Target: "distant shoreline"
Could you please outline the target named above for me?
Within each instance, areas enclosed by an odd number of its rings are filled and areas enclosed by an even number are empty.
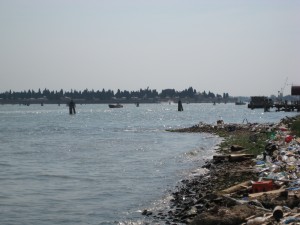
[[[116,103],[125,104],[134,104],[138,103],[143,104],[150,104],[154,103],[158,104],[163,103],[176,103],[180,100],[175,98],[173,99],[150,99],[128,100],[120,99],[102,100],[95,100],[77,99],[73,99],[76,104],[112,104]],[[0,104],[4,105],[5,104],[20,105],[41,104],[68,104],[70,101],[70,99],[57,100],[39,99],[20,99],[16,100],[6,99],[0,99]],[[180,99],[182,103],[186,104],[193,103],[232,103],[236,102],[232,99],[226,100],[226,101],[222,99],[218,100],[208,99],[203,100],[189,99]]]

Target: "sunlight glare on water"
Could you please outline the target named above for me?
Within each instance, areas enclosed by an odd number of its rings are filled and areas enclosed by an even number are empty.
[[[178,181],[188,176],[192,173],[201,173],[199,169],[207,159],[211,158],[216,144],[221,140],[210,134],[171,133],[164,130],[169,129],[192,126],[201,122],[213,124],[220,118],[226,123],[240,123],[246,118],[248,122],[277,122],[285,116],[291,116],[295,113],[272,112],[264,114],[262,110],[250,110],[243,106],[236,106],[232,104],[193,104],[183,105],[185,111],[177,112],[177,104],[140,104],[140,108],[133,105],[126,105],[121,109],[109,109],[107,105],[77,105],[77,115],[69,115],[67,107],[54,105],[33,105],[29,106],[7,105],[0,105],[0,140],[1,144],[0,173],[0,224],[113,224],[117,222],[125,224],[142,224],[144,219],[140,212],[145,208],[158,208],[168,201],[168,191],[174,189]]]

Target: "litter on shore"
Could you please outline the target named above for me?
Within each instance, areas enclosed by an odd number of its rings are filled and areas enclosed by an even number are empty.
[[[290,130],[284,124],[281,124],[268,130],[269,139],[267,141],[263,154],[259,155],[254,159],[251,160],[252,164],[248,168],[255,172],[258,178],[255,180],[248,180],[219,191],[218,196],[231,203],[234,207],[226,207],[219,205],[212,210],[205,212],[192,222],[192,224],[246,224],[250,225],[285,224],[300,224],[300,139],[295,136],[291,135]],[[227,155],[217,155],[213,157],[217,163],[221,160],[234,161],[239,161],[248,160],[254,155],[244,154],[231,154]],[[235,169],[245,170],[246,168],[240,167]],[[223,214],[220,218],[220,213]]]
[[[176,130],[176,132],[202,132],[217,133],[221,131],[232,132],[238,135],[245,133],[249,134],[249,141],[255,143],[258,137],[256,134],[263,132],[265,136],[263,148],[262,154],[246,154],[243,146],[233,144],[227,153],[214,155],[212,161],[207,162],[204,166],[209,172],[191,179],[183,180],[177,191],[172,193],[173,198],[167,212],[161,212],[157,214],[150,215],[158,219],[165,219],[166,224],[219,225],[260,225],[283,224],[300,224],[300,138],[292,134],[289,128],[289,124],[297,118],[285,118],[278,124],[231,124],[217,123],[217,125],[209,125],[201,123],[192,127]]]

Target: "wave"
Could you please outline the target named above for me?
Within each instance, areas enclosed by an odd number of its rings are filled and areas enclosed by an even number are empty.
[[[68,175],[54,174],[41,174],[36,176],[38,177],[36,178],[47,178],[51,179],[52,178],[57,179],[70,180],[74,180],[91,181],[95,181],[95,180],[91,178],[81,177],[72,176]]]
[[[0,163],[0,167],[11,167],[14,166],[8,163]]]

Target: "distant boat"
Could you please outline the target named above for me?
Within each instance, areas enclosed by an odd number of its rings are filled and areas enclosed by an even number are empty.
[[[241,101],[237,101],[236,100],[235,105],[246,105],[246,103],[240,100]]]
[[[108,105],[110,109],[111,108],[123,108],[123,105],[122,105],[118,103],[119,104],[110,104]]]

